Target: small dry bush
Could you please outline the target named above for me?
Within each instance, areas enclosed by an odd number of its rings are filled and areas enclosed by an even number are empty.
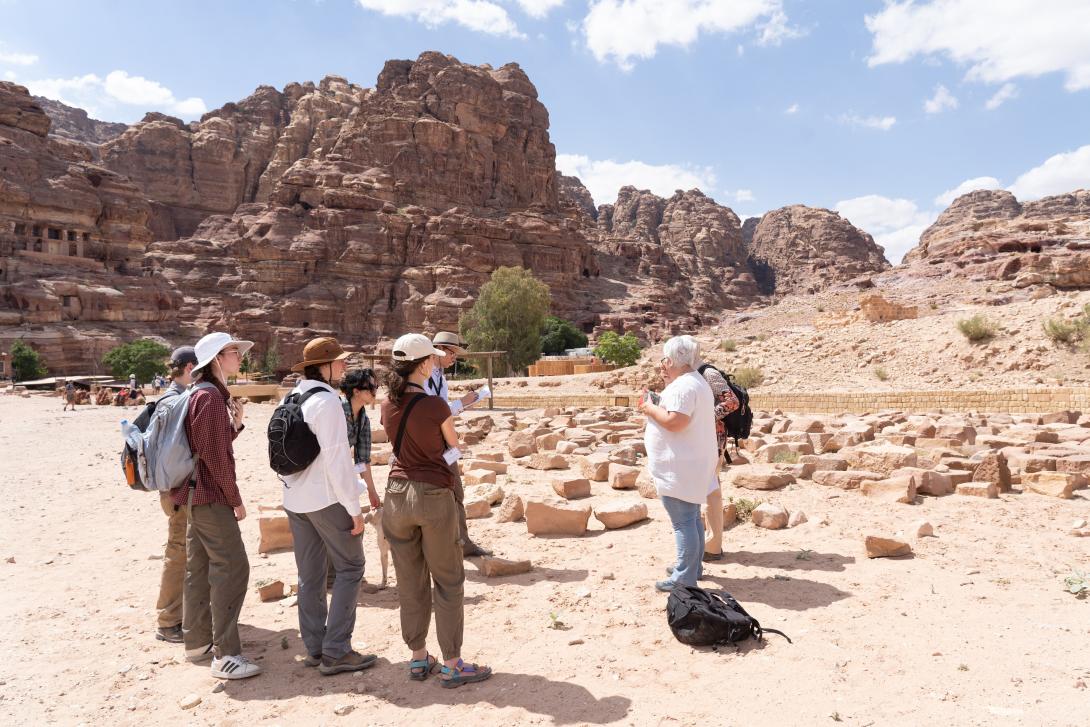
[[[957,323],[958,330],[971,342],[977,343],[990,340],[996,336],[998,332],[997,326],[990,320],[986,317],[978,314],[966,319],[959,320]]]
[[[764,502],[763,501],[746,498],[738,498],[730,497],[729,502],[734,504],[736,509],[738,521],[743,523],[749,521],[753,510]]]
[[[777,452],[773,457],[771,461],[774,463],[787,464],[797,464],[800,456],[798,452],[790,451]]]
[[[878,380],[883,381],[883,382],[888,380],[889,376],[888,371],[883,367],[879,366],[874,368],[874,374]]]
[[[734,381],[744,388],[748,389],[756,387],[762,384],[765,378],[763,373],[760,369],[752,367],[742,367],[735,370],[733,377]]]
[[[737,349],[737,345],[735,341],[731,339],[727,339],[722,341],[720,345],[721,350],[725,352],[735,352]]]

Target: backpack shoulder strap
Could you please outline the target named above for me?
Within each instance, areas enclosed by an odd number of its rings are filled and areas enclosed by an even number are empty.
[[[408,403],[399,423],[399,429],[393,447],[393,452],[395,457],[399,457],[401,445],[405,432],[408,418],[416,404],[429,395],[423,394],[419,394]]]

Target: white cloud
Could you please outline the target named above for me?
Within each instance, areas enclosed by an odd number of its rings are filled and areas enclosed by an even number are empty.
[[[4,73],[5,79],[12,81],[16,79],[17,75],[14,71],[8,70]]]
[[[526,14],[534,18],[540,19],[545,17],[554,9],[563,5],[566,0],[516,0],[517,3]]]
[[[841,114],[838,118],[839,123],[854,126],[858,126],[886,131],[890,130],[896,124],[896,118],[893,116],[868,116],[864,117],[854,113],[849,113],[845,114]]]
[[[579,177],[590,192],[596,204],[613,203],[620,188],[629,184],[640,189],[647,189],[659,196],[670,197],[676,190],[698,188],[708,194],[717,181],[712,168],[698,168],[672,164],[656,165],[638,161],[617,162],[612,160],[592,160],[585,155],[569,154],[557,154],[556,165],[560,173]]]
[[[866,26],[873,36],[873,49],[867,63],[872,66],[888,63],[903,63],[917,56],[930,57],[944,55],[956,63],[968,66],[967,79],[989,83],[1003,83],[1022,77],[1034,77],[1053,72],[1065,73],[1065,86],[1070,92],[1090,88],[1090,42],[1086,33],[1090,25],[1090,3],[1066,0],[929,0],[922,2],[900,0],[888,3],[881,11],[865,17]]]
[[[104,79],[92,73],[66,79],[43,79],[24,82],[32,94],[43,96],[86,110],[92,117],[110,120],[132,120],[150,109],[178,115],[188,119],[198,117],[208,110],[203,100],[197,97],[177,99],[171,91],[160,83],[138,76],[131,76],[126,71],[116,70],[109,73]]]
[[[503,7],[489,0],[355,0],[362,8],[375,11],[387,16],[413,19],[430,28],[434,28],[450,22],[474,31],[495,35],[521,38],[525,37]],[[537,8],[547,3],[529,1],[524,4]]]
[[[767,45],[777,44],[796,33],[787,23],[781,0],[592,0],[589,10],[582,23],[587,44],[596,59],[603,62],[612,61],[625,70],[631,69],[637,59],[647,59],[656,55],[659,45],[688,47],[702,34],[737,32],[752,27],[760,30],[759,43]]]
[[[794,103],[785,109],[784,113],[790,115],[796,114],[799,110],[799,103]]]
[[[989,176],[984,176],[965,180],[954,188],[944,191],[934,199],[934,204],[944,207],[948,206],[957,198],[972,191],[979,190],[992,190],[999,189],[1003,186],[997,178]]]
[[[27,66],[35,64],[40,58],[34,54],[0,50],[0,63],[21,66]],[[0,42],[0,46],[4,45]]]
[[[1064,193],[1079,189],[1090,189],[1090,145],[1085,145],[1073,151],[1054,155],[1038,166],[1022,174],[1008,189],[1020,200],[1031,200],[1050,195]]]
[[[995,110],[1006,101],[1017,97],[1018,93],[1017,87],[1011,83],[1006,83],[986,102],[985,107],[988,110]]]
[[[751,202],[755,200],[753,192],[748,189],[739,189],[734,192],[734,197],[735,201],[740,203],[747,202]]]
[[[894,199],[878,195],[868,195],[838,202],[834,209],[856,226],[873,235],[877,243],[884,248],[886,257],[892,264],[898,264],[906,252],[917,244],[921,234],[937,217],[937,212],[920,210],[915,202],[901,198]]]
[[[929,99],[925,100],[924,105],[925,112],[929,114],[935,114],[940,113],[946,110],[952,110],[957,108],[959,103],[956,97],[954,97],[944,85],[941,84],[936,87],[934,95]]]

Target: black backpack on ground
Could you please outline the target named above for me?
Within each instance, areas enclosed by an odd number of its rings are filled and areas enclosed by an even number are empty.
[[[699,587],[676,584],[669,595],[666,608],[668,623],[673,634],[680,642],[694,646],[711,646],[729,643],[733,644],[751,637],[761,641],[765,632],[779,634],[792,643],[789,637],[776,629],[762,629],[757,620],[750,616],[738,602],[725,591],[709,591]]]
[[[280,476],[295,474],[305,469],[316,459],[321,450],[317,439],[304,420],[302,406],[313,395],[324,392],[334,393],[331,388],[317,386],[304,393],[292,392],[275,410],[267,428],[269,462],[272,469]]]
[[[702,376],[705,370],[710,368],[718,372],[724,379],[730,389],[738,399],[740,406],[735,410],[722,418],[728,436],[734,439],[736,448],[740,441],[749,438],[753,420],[753,413],[750,407],[750,399],[746,389],[732,380],[732,376],[709,364],[704,364],[697,370]]]

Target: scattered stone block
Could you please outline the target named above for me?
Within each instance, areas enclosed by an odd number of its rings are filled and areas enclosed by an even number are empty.
[[[884,444],[855,447],[842,450],[841,454],[846,458],[851,468],[879,472],[888,477],[894,470],[906,467],[913,467],[917,465],[917,453],[913,448]]]
[[[1011,492],[1011,474],[1005,456],[997,452],[987,452],[980,460],[972,472],[972,481],[979,482],[991,482],[995,483],[999,492]]]
[[[604,482],[608,480],[610,463],[607,455],[600,453],[595,453],[583,457],[580,461],[580,469],[584,477],[593,481],[600,481]]]
[[[911,529],[917,538],[928,537],[934,537],[934,530],[932,524],[925,520],[915,522]]]
[[[858,489],[864,480],[881,480],[885,476],[881,473],[865,470],[846,470],[842,471],[830,470],[816,471],[812,474],[812,482],[821,485],[846,490]]]
[[[779,489],[795,481],[795,477],[789,473],[783,472],[770,465],[753,464],[730,468],[726,474],[726,481],[728,485],[741,488],[755,490],[772,490]]]
[[[181,709],[186,710],[191,709],[201,704],[203,698],[191,692],[179,700],[178,704]]]
[[[463,474],[463,485],[495,484],[497,476],[494,471],[486,469],[473,469]]]
[[[491,506],[487,500],[479,498],[467,499],[463,502],[467,519],[477,519],[487,517],[491,511]]]
[[[552,486],[557,495],[568,500],[589,497],[591,494],[591,484],[589,480],[585,478],[556,478],[552,480]]]
[[[1081,476],[1065,472],[1044,472],[1026,473],[1022,475],[1022,485],[1024,490],[1048,496],[1071,500],[1074,491],[1082,484]]]
[[[793,528],[805,523],[809,520],[803,511],[794,511],[790,513],[787,525],[788,528]]]
[[[911,476],[903,476],[877,480],[863,480],[860,487],[862,494],[868,497],[884,501],[910,504],[914,502],[916,494],[916,488],[915,479]]]
[[[481,573],[486,577],[502,577],[523,574],[529,572],[532,568],[532,564],[530,560],[511,560],[495,557],[486,556],[481,559],[479,568]]]
[[[732,502],[725,504],[723,510],[724,516],[724,530],[738,521],[738,515],[737,506]]]
[[[636,486],[636,482],[642,468],[614,463],[610,463],[609,468],[609,482],[612,489],[619,490],[634,489]]]
[[[475,470],[489,470],[497,474],[506,474],[508,469],[507,463],[481,459],[470,459],[466,464],[465,469],[470,471]]]
[[[267,602],[282,599],[285,595],[285,585],[283,581],[279,580],[275,580],[267,583],[258,582],[257,587],[259,598],[262,602]]]
[[[519,520],[524,516],[525,508],[523,501],[518,495],[510,494],[504,497],[496,513],[496,521],[502,523],[515,522]]]
[[[258,553],[268,553],[280,550],[293,548],[293,539],[287,515],[259,515],[258,522],[260,539],[258,549]]]
[[[910,544],[906,542],[893,538],[869,535],[865,537],[865,547],[867,558],[892,557],[899,557],[909,555],[913,552]]]
[[[379,426],[380,427],[372,427],[372,444],[387,443],[390,441],[388,435],[383,427]]]
[[[517,458],[529,456],[537,452],[536,435],[530,430],[522,430],[511,433],[507,441],[507,446],[509,454],[513,457]]]
[[[972,496],[993,499],[998,498],[998,486],[992,482],[980,482],[970,481],[956,485],[956,494],[967,496]]]
[[[551,450],[555,450],[560,440],[560,436],[553,432],[549,432],[549,433],[541,435],[536,438],[536,443],[537,451],[539,452]]]
[[[788,524],[789,518],[789,513],[783,506],[770,503],[763,503],[751,511],[751,521],[755,526],[767,529],[775,530],[784,528]]]
[[[577,443],[565,440],[562,440],[557,443],[556,450],[559,454],[572,454],[578,447]]]
[[[580,536],[585,534],[592,509],[589,504],[579,505],[562,501],[549,501],[533,499],[526,503],[525,515],[528,533],[536,535],[567,535]]]
[[[487,483],[466,488],[465,493],[465,499],[481,499],[485,500],[491,505],[495,505],[504,499],[504,491],[500,485]]]
[[[639,500],[622,499],[609,502],[594,508],[594,517],[598,520],[608,529],[616,529],[626,527],[640,521],[647,519],[648,515],[647,505]]]
[[[474,459],[479,460],[495,462],[503,462],[504,458],[504,454],[501,452],[481,452],[476,454]]]
[[[944,496],[950,494],[954,491],[954,486],[947,473],[915,467],[907,467],[896,470],[891,474],[891,478],[910,476],[915,480],[917,494],[935,496]]]
[[[823,471],[845,471],[848,467],[847,460],[837,455],[823,454],[812,454],[810,455],[802,455],[799,459],[799,464],[808,464],[813,466],[812,472]]]
[[[608,452],[608,457],[611,463],[615,463],[630,466],[636,466],[638,459],[636,447],[626,445],[617,447]]]
[[[657,489],[649,472],[646,468],[642,468],[636,480],[636,489],[642,497],[649,499],[658,499]]]
[[[530,460],[526,465],[530,469],[545,470],[568,469],[569,464],[567,460],[563,455],[553,452],[539,452],[530,456]]]

